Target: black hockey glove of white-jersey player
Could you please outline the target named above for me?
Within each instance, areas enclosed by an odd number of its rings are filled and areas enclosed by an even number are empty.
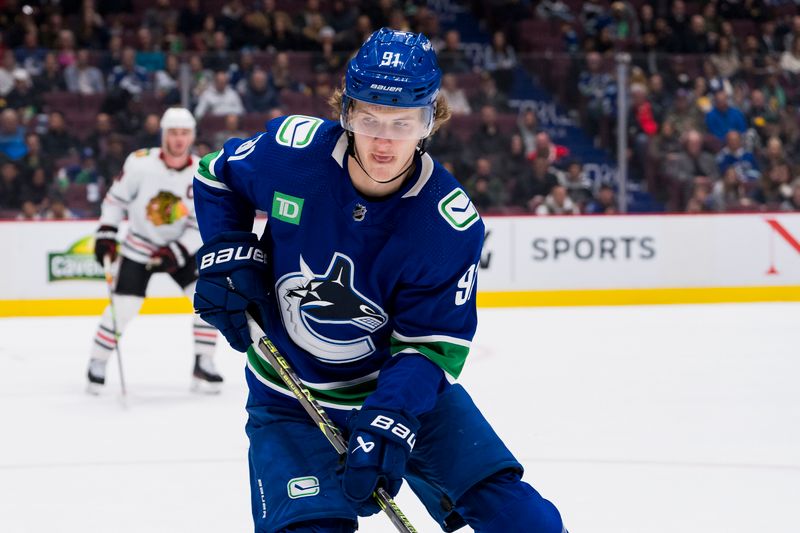
[[[118,244],[116,238],[117,232],[117,228],[109,225],[101,225],[95,234],[95,242],[94,253],[97,260],[103,266],[104,256],[108,255],[112,263],[117,258],[117,246]]]
[[[369,516],[382,510],[371,495],[381,485],[392,497],[396,496],[401,487],[407,461],[413,449],[420,424],[411,414],[372,408],[365,408],[358,411],[353,410],[348,420],[348,427],[350,434],[342,481],[344,495],[351,503],[359,516]]]
[[[185,266],[190,258],[189,254],[185,247],[175,240],[167,245],[159,248],[152,254],[150,259],[147,264],[147,269],[155,271],[173,273]]]
[[[252,343],[245,313],[247,310],[263,327],[267,318],[268,300],[267,280],[268,270],[266,254],[261,248],[257,237],[252,233],[240,231],[232,231],[218,234],[207,242],[197,253],[198,278],[195,289],[194,308],[201,318],[218,329],[225,337],[231,346],[238,351],[245,352]]]

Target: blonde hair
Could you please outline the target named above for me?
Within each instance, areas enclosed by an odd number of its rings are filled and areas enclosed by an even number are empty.
[[[434,120],[430,135],[432,135],[446,122],[451,118],[452,114],[445,96],[441,92],[436,97]],[[328,102],[331,112],[330,118],[338,120],[342,108],[343,94],[343,89],[337,88],[328,100]]]

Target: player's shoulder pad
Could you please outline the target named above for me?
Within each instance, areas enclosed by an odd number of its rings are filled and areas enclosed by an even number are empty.
[[[289,115],[274,119],[267,123],[267,132],[270,136],[272,141],[276,145],[300,151],[323,144],[335,137],[337,140],[340,132],[335,132],[339,122],[306,115]]]
[[[440,217],[449,229],[458,232],[465,232],[475,225],[481,225],[481,218],[476,208],[466,192],[455,178],[442,166],[436,163],[431,178],[437,182],[435,187],[429,187],[429,194],[436,194],[436,197],[432,198],[436,205],[436,216]]]

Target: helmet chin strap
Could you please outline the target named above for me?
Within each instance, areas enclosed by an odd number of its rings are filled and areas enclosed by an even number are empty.
[[[414,167],[414,154],[411,155],[408,166],[393,178],[385,181],[381,181],[376,179],[371,176],[362,163],[360,155],[356,151],[353,132],[347,131],[348,145],[348,154],[353,157],[358,165],[369,179],[376,183],[383,184],[389,184],[402,177],[406,176],[409,171]],[[415,150],[419,152],[420,156],[425,153],[425,139],[421,139]]]

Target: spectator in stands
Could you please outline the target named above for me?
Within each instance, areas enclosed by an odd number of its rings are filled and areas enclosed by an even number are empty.
[[[98,61],[98,67],[107,79],[113,69],[121,63],[124,48],[122,38],[122,36],[118,34],[112,34],[109,39],[107,48],[100,57]]]
[[[313,64],[313,68],[315,72],[325,72],[329,74],[335,74],[343,67],[346,57],[335,49],[335,39],[336,31],[330,26],[325,26],[319,30],[319,49],[314,53]]]
[[[18,68],[13,71],[14,86],[5,99],[6,106],[17,110],[20,114],[22,122],[26,123],[38,113],[42,108],[40,95],[34,91],[30,76],[26,70],[22,68]],[[0,109],[4,106],[0,102]]]
[[[602,0],[589,0],[581,3],[580,23],[587,35],[594,36],[598,34],[602,28],[606,26],[610,21],[610,17],[605,4]]]
[[[500,112],[507,112],[509,108],[507,95],[499,91],[495,79],[485,72],[480,75],[480,80],[479,90],[472,99],[470,103],[472,109],[480,109],[487,105],[491,105]]]
[[[228,73],[224,71],[218,71],[214,73],[214,80],[213,85],[209,87],[201,94],[196,108],[194,112],[195,116],[199,120],[207,113],[216,116],[231,114],[244,114],[244,107],[240,96],[228,83]]]
[[[493,105],[486,105],[481,108],[480,115],[480,124],[478,128],[472,135],[468,148],[475,157],[489,156],[505,149],[508,143],[506,136],[500,131],[497,120],[497,112]]]
[[[63,69],[75,63],[76,57],[76,42],[74,34],[70,29],[63,29],[59,31],[58,40],[58,52],[57,57],[59,64]]]
[[[49,196],[52,186],[48,179],[48,175],[44,167],[38,167],[26,178],[22,186],[21,195],[23,202],[30,202],[35,208],[37,212],[41,212],[49,206]]]
[[[33,25],[25,30],[23,45],[15,49],[15,57],[17,64],[26,70],[32,77],[36,77],[42,72],[46,51],[39,43],[39,32],[37,26]]]
[[[4,51],[2,54],[2,63],[0,63],[0,98],[4,98],[14,87],[14,82],[13,73],[18,68],[13,51],[9,49]]]
[[[163,106],[171,106],[180,103],[180,88],[179,90],[180,66],[178,56],[174,54],[170,54],[166,56],[164,68],[154,73],[154,91]]]
[[[711,183],[719,177],[719,171],[715,156],[703,149],[703,138],[698,130],[690,130],[684,134],[682,151],[678,153],[676,157],[667,159],[665,163],[664,174],[668,181],[669,193],[669,198],[668,206],[670,210],[678,210],[683,208],[684,202],[695,182]]]
[[[663,122],[669,122],[673,124],[677,135],[680,137],[690,130],[704,131],[705,127],[704,117],[691,99],[691,93],[684,89],[678,89],[675,95],[675,99],[671,108],[667,113]]]
[[[91,147],[99,157],[107,153],[109,141],[113,134],[113,125],[111,117],[108,113],[100,112],[95,116],[95,125],[93,130],[86,139],[85,145]]]
[[[134,144],[133,149],[151,148],[161,146],[160,116],[154,113],[150,113],[145,116],[142,130],[136,133],[134,140]]]
[[[608,25],[612,40],[622,49],[630,48],[633,44],[638,42],[640,38],[640,32],[639,21],[635,9],[629,1],[617,0],[611,3],[609,12],[610,18]]]
[[[714,101],[713,108],[706,115],[706,125],[709,132],[720,140],[724,140],[729,131],[735,131],[743,134],[747,128],[746,120],[743,114],[739,109],[729,106],[728,101],[728,96],[724,90],[718,90],[714,95]]]
[[[270,40],[269,49],[272,50],[282,51],[295,50],[302,47],[302,40],[293,24],[289,15],[284,11],[276,11],[274,20],[272,36]]]
[[[455,74],[449,73],[443,75],[440,92],[446,97],[450,110],[453,115],[469,115],[472,111],[464,90],[458,86],[458,80]]]
[[[77,215],[68,208],[62,195],[56,194],[51,197],[50,206],[42,217],[47,220],[68,220],[78,218]]]
[[[492,42],[484,48],[483,55],[483,62],[482,66],[485,71],[489,72],[494,79],[498,88],[502,92],[507,93],[511,88],[513,80],[513,72],[517,65],[517,58],[513,47],[507,42],[505,33],[501,31],[495,31],[492,35]]]
[[[741,178],[748,182],[752,183],[759,179],[761,175],[758,164],[753,153],[745,149],[742,144],[741,135],[738,131],[729,131],[726,136],[726,142],[724,146],[717,155],[716,159],[718,167],[720,173],[724,172],[729,167],[734,167]]]
[[[787,155],[780,137],[776,136],[771,136],[767,141],[766,145],[760,154],[758,160],[760,168],[770,168],[776,165],[788,163]]]
[[[36,221],[41,220],[41,216],[36,206],[32,201],[28,200],[23,200],[21,206],[20,213],[16,216],[16,220],[21,221]]]
[[[747,115],[747,121],[763,142],[770,136],[771,131],[777,127],[779,117],[775,109],[771,108],[767,103],[764,93],[758,89],[754,89],[750,95],[750,103]]]
[[[506,189],[510,192],[509,197],[517,189],[518,184],[521,180],[521,176],[530,171],[529,168],[530,164],[524,146],[521,136],[517,133],[510,136],[509,144],[509,148],[498,154],[494,154],[493,161],[493,167],[497,169],[499,173],[503,178],[506,184]]]
[[[775,69],[770,69],[767,75],[764,83],[761,89],[764,95],[767,105],[778,114],[782,113],[786,106],[787,100],[785,90],[782,85],[777,72]]]
[[[225,116],[225,122],[223,128],[215,133],[212,142],[214,146],[223,146],[226,141],[231,138],[239,138],[243,139],[251,136],[241,128],[240,121],[240,115],[234,114],[229,114]]]
[[[123,138],[118,133],[112,133],[108,139],[105,152],[100,152],[97,163],[98,173],[105,178],[108,186],[114,178],[120,174],[125,160],[128,154],[129,149]]]
[[[173,24],[178,25],[179,14],[178,10],[172,7],[170,0],[156,0],[155,4],[147,8],[142,15],[142,20],[143,26],[149,29],[157,41],[166,33],[168,25]]]
[[[741,68],[740,73],[745,79],[752,80],[760,80],[763,75],[767,72],[767,56],[761,53],[759,49],[759,43],[757,37],[753,35],[747,35],[744,39],[744,43],[741,49]]]
[[[800,79],[800,39],[796,39],[792,43],[791,47],[782,53],[780,59],[780,67],[790,81],[796,84]]]
[[[476,161],[475,173],[466,180],[465,186],[473,203],[479,211],[484,212],[501,208],[506,205],[507,201],[503,180],[493,172],[491,161],[488,157],[479,157]]]
[[[143,26],[137,30],[137,50],[135,56],[135,65],[144,69],[147,73],[148,77],[165,67],[165,55],[161,48],[161,43],[155,39],[149,27]]]
[[[563,186],[566,190],[568,195],[580,212],[583,212],[588,204],[593,198],[592,191],[592,181],[584,174],[582,165],[580,161],[576,159],[572,159],[567,162],[565,171],[558,173],[558,179],[559,185]]]
[[[520,112],[517,119],[517,129],[523,141],[525,152],[527,154],[532,154],[535,150],[535,143],[536,135],[540,132],[535,108],[531,107],[520,108]]]
[[[120,90],[124,90],[133,95],[138,95],[149,88],[149,81],[148,72],[142,67],[136,64],[136,50],[131,47],[125,47],[122,51],[121,62],[113,68],[109,76],[107,84],[109,90],[115,89]]]
[[[54,164],[54,158],[49,154],[43,151],[39,135],[34,131],[28,131],[25,136],[25,143],[27,152],[22,158],[17,161],[25,176],[31,176],[36,169],[43,168],[49,177],[52,172]]]
[[[791,175],[789,165],[785,163],[779,163],[769,168],[764,172],[755,189],[752,196],[755,203],[765,210],[778,210],[786,202],[792,198],[793,193],[791,183]]]
[[[427,148],[431,155],[435,157],[437,161],[444,163],[450,163],[453,167],[455,171],[454,176],[463,184],[471,169],[468,169],[468,159],[464,154],[464,147],[465,143],[453,133],[457,126],[453,126],[454,121],[451,120],[443,123],[441,127],[430,137],[427,143]]]
[[[358,11],[356,7],[345,0],[333,0],[327,19],[329,24],[337,33],[342,32],[354,26],[358,15]]]
[[[189,36],[193,36],[202,26],[206,16],[205,11],[200,5],[200,0],[186,0],[178,15],[178,29],[180,33]]]
[[[518,189],[519,195],[511,199],[511,204],[527,209],[530,213],[535,213],[537,208],[545,199],[549,195],[552,188],[558,185],[558,177],[551,167],[547,159],[546,154],[539,154],[539,156],[533,159],[531,165],[531,172],[525,174]]]
[[[245,110],[249,113],[265,113],[271,109],[279,106],[278,94],[273,87],[269,85],[268,75],[263,69],[257,68],[251,75],[242,99]],[[222,146],[218,142],[214,146]]]
[[[711,185],[708,183],[695,183],[692,189],[686,205],[686,213],[705,213],[713,211],[713,206],[710,194],[710,189]]]
[[[569,149],[565,146],[554,143],[548,133],[544,131],[541,131],[535,135],[534,146],[534,151],[528,154],[528,158],[532,160],[538,157],[546,157],[549,163],[553,164],[557,163],[569,155]]]
[[[796,178],[791,185],[791,197],[786,200],[781,206],[781,210],[786,211],[800,211],[800,178]]]
[[[200,54],[193,54],[189,56],[190,80],[190,91],[192,95],[192,99],[195,103],[205,90],[212,85],[214,76],[212,72],[204,67]]]
[[[229,39],[223,31],[215,30],[212,35],[211,48],[204,55],[203,60],[205,67],[215,72],[220,71],[228,71],[233,66],[237,64],[237,54],[230,49],[229,44]]]
[[[709,61],[713,64],[720,77],[729,80],[735,78],[738,74],[741,66],[741,62],[737,51],[733,46],[728,37],[723,35],[719,37],[716,47],[716,52],[709,57]]]
[[[719,212],[730,211],[736,211],[751,208],[753,204],[752,200],[747,196],[747,189],[744,181],[739,175],[734,167],[729,167],[723,174],[721,179],[713,183],[710,198],[710,203],[712,210]]]
[[[581,106],[584,111],[584,123],[590,135],[596,139],[596,144],[604,145],[609,142],[609,137],[611,122],[616,109],[616,101],[617,87],[614,78],[608,73],[604,71],[602,56],[596,52],[589,52],[586,57],[586,69],[581,72],[578,81],[578,89],[583,100]]]
[[[785,34],[783,37],[783,47],[779,50],[791,50],[794,43],[800,40],[800,15],[796,14],[791,18],[791,26],[789,30]]]
[[[460,33],[454,29],[450,29],[445,35],[443,48],[438,51],[438,59],[439,65],[443,73],[465,73],[471,71],[471,65],[464,52],[461,42]]]
[[[9,159],[13,161],[19,160],[25,156],[27,152],[27,148],[25,142],[25,127],[21,125],[18,113],[15,109],[7,108],[0,113],[0,155],[4,155]]]
[[[0,209],[19,209],[22,204],[22,186],[19,169],[15,163],[11,161],[0,162]]]
[[[289,56],[286,52],[280,52],[275,55],[273,63],[270,70],[270,84],[274,90],[279,93],[285,90],[296,92],[301,92],[305,89],[304,85],[298,82],[295,78],[290,65]]]
[[[95,10],[94,2],[83,2],[80,18],[80,22],[77,29],[76,36],[78,43],[80,47],[98,50],[106,49],[110,38],[110,33],[101,14]]]
[[[105,86],[102,73],[98,68],[90,64],[89,49],[79,49],[76,54],[76,59],[74,63],[64,69],[64,76],[66,88],[70,92],[82,94],[97,94],[105,92]]]
[[[355,50],[366,40],[373,30],[373,23],[368,15],[361,13],[356,19],[355,24],[342,32],[338,39],[340,49],[350,51]]]
[[[600,215],[605,214],[615,214],[618,212],[616,195],[613,188],[610,184],[604,183],[599,186],[596,197],[586,206],[585,213],[588,214]]]
[[[52,157],[56,159],[64,157],[68,155],[72,152],[76,152],[81,144],[77,138],[71,133],[67,129],[64,115],[59,111],[51,111],[48,116],[48,123],[47,130],[41,139],[44,151]]]
[[[662,124],[668,111],[672,107],[673,101],[673,97],[665,88],[663,78],[660,73],[654,73],[649,76],[647,88],[648,88],[648,100],[651,105],[653,115],[657,123]]]
[[[535,215],[577,215],[581,213],[568,194],[565,186],[558,184],[552,187],[551,191],[546,197],[544,201],[536,208]]]
[[[570,6],[561,0],[542,0],[536,5],[535,12],[538,18],[545,20],[558,20],[569,23],[574,21],[575,17],[571,11]]]
[[[642,171],[647,184],[647,191],[656,201],[665,202],[668,195],[668,187],[663,181],[664,176],[662,171],[664,167],[677,157],[681,150],[680,136],[677,132],[672,122],[665,121],[658,132],[648,144],[644,167]]]

